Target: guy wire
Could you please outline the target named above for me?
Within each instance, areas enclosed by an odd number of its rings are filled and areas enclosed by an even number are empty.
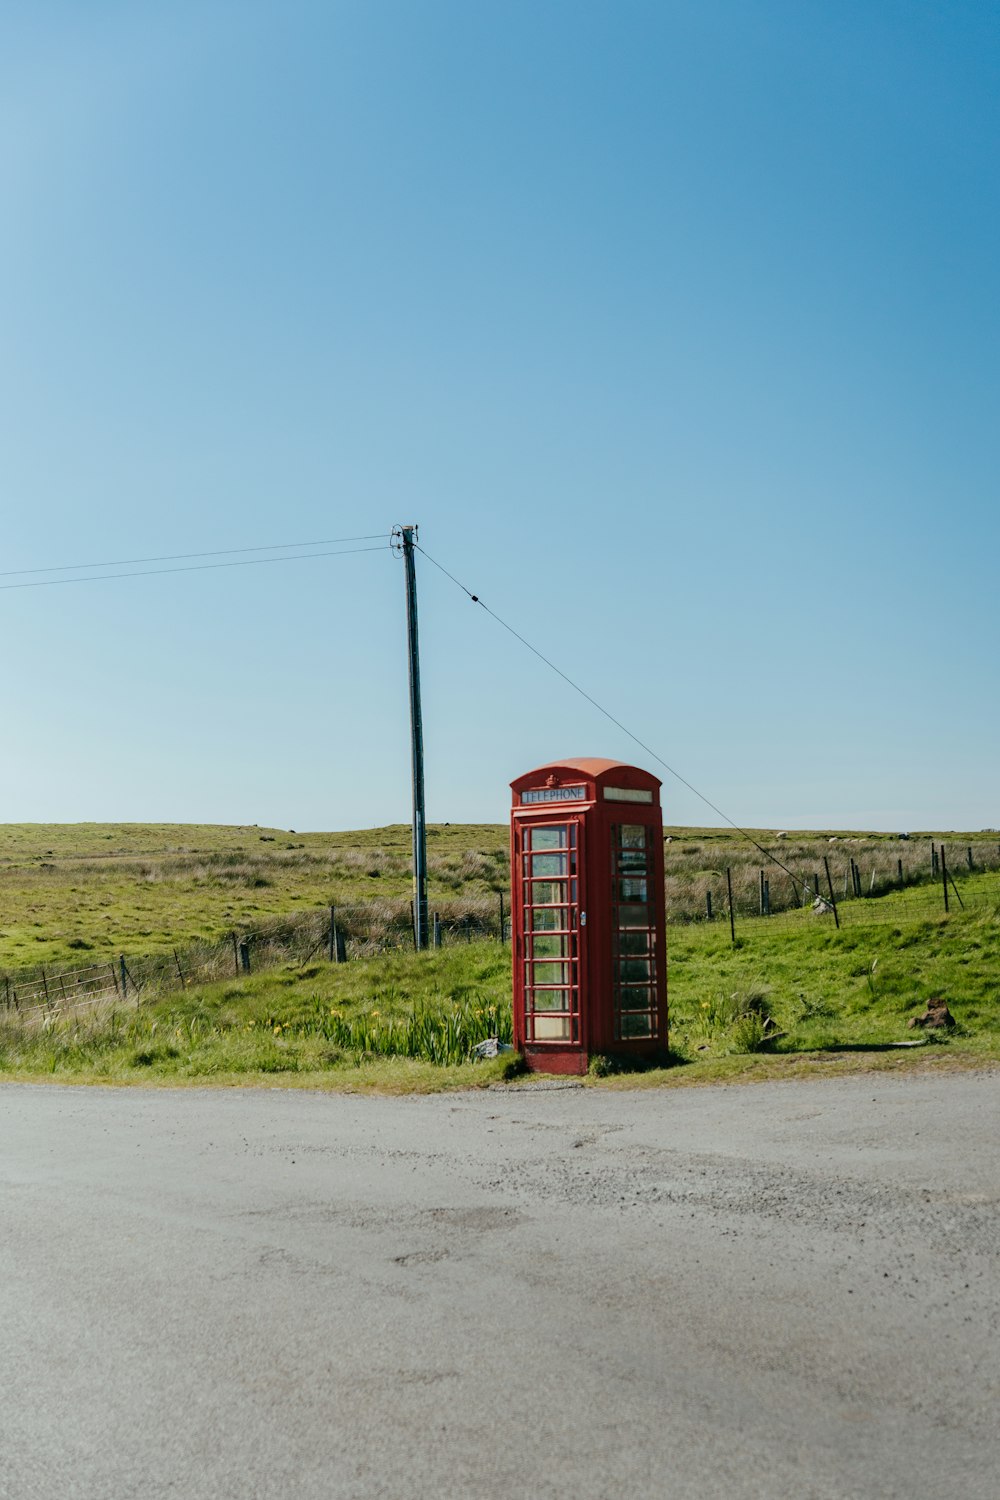
[[[579,685],[435,559],[418,543],[414,543],[415,548],[458,587],[473,603],[477,604],[499,624],[636,744],[738,833],[745,838],[765,857],[785,872],[792,881],[797,901],[799,897],[799,881],[789,868],[678,772],[670,764]]]

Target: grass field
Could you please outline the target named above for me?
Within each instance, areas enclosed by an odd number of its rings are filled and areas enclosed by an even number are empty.
[[[167,952],[300,911],[410,895],[410,831],[403,826],[340,834],[298,833],[257,827],[77,824],[0,826],[0,969],[77,962],[90,955]],[[446,826],[429,830],[430,887],[433,899],[479,898],[508,887],[507,846],[502,828]]]
[[[251,826],[74,824],[0,826],[0,971],[10,971],[42,964],[65,964],[116,955],[166,953],[299,912],[382,899],[407,901],[410,894],[410,832],[402,825],[350,833],[302,833]],[[930,880],[930,842],[947,839],[950,862],[961,879],[971,847],[975,870],[1000,869],[1000,843],[995,833],[914,834],[906,841],[887,834],[839,833],[790,834],[779,841],[773,829],[753,832],[801,882],[810,882],[828,857],[839,896],[851,859],[860,867],[865,892],[896,884],[901,860],[907,886]],[[702,917],[711,891],[717,912],[725,909],[725,870],[731,868],[737,912],[744,917],[758,911],[760,852],[728,830],[665,829],[668,918],[675,923]],[[496,825],[436,825],[428,829],[430,905],[481,901],[509,888],[507,829]],[[799,905],[791,878],[775,865],[768,865],[771,907],[776,912]]]
[[[10,1078],[49,1078],[87,1082],[248,1083],[401,1091],[458,1087],[499,1081],[510,1073],[510,1058],[475,1064],[467,1060],[471,1046],[486,1036],[510,1035],[510,949],[494,941],[424,953],[398,952],[342,965],[289,966],[235,981],[191,988],[152,1003],[27,1024],[9,1015],[0,1029],[0,1074]],[[751,940],[732,946],[725,924],[681,924],[668,931],[672,1067],[605,1082],[644,1086],[904,1066],[962,1066],[1000,1063],[1000,906],[927,918],[917,890],[903,894],[899,921],[836,931],[804,911],[779,924],[755,923]],[[955,1031],[926,1038],[905,1024],[938,996],[946,998],[957,1023]]]

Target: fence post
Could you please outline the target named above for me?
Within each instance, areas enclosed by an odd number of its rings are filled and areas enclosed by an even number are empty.
[[[122,955],[120,960],[122,973],[123,989],[123,993],[128,993],[125,989],[125,981],[131,982],[135,996],[137,1010],[140,1004],[140,985],[131,974],[127,967],[124,955]]]
[[[765,879],[763,869],[759,869],[759,910],[762,917],[765,913],[765,902],[764,891]]]
[[[832,904],[836,928],[840,927],[838,910],[833,888],[832,878],[830,870],[828,857],[824,855],[824,863],[829,890],[831,904]]]
[[[971,871],[974,867],[973,854],[971,846],[967,847],[967,858],[968,866]]]
[[[898,879],[900,887],[904,885],[903,863],[900,856],[897,860]]]
[[[711,890],[706,890],[706,916],[709,921],[713,920],[713,914],[712,895]]]
[[[232,940],[235,972],[237,977],[239,977],[240,968],[239,967],[238,939],[234,930],[232,935]]]
[[[726,872],[728,895],[729,914],[731,933],[731,940],[734,946],[736,941],[731,874],[731,868],[727,867]]]
[[[931,848],[931,871],[932,877],[936,877],[939,871],[939,864],[938,853],[935,845],[932,841]]]
[[[336,925],[335,914],[335,906],[331,905],[329,909],[330,917],[328,950],[329,954],[329,962],[333,963],[337,961]]]
[[[442,933],[441,922],[439,913],[435,912],[433,918],[433,944],[436,949],[442,947]]]
[[[127,998],[127,968],[124,953],[119,956],[119,967],[121,991],[122,1000]]]
[[[248,940],[244,938],[239,941],[239,961],[241,971],[245,974],[250,973],[250,949]]]
[[[948,877],[944,843],[940,847],[940,865],[942,876],[942,882],[945,914],[949,912]]]

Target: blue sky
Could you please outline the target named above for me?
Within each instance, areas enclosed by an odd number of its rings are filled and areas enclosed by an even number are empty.
[[[380,533],[416,520],[424,546],[738,822],[763,826],[979,827],[998,824],[997,565],[1000,6],[977,2],[768,0],[462,3],[90,3],[8,8],[0,24],[0,331],[0,446],[6,570]],[[358,556],[0,592],[6,675],[0,819],[259,822],[300,829],[367,827],[410,815],[402,566],[386,550]],[[598,754],[658,767],[419,559],[429,815],[435,820],[502,820],[512,776],[562,754]],[[667,776],[663,800],[669,822],[718,821]]]

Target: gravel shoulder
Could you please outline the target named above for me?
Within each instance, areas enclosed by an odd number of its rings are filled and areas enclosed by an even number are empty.
[[[1000,1463],[996,1416],[1000,1403],[1000,1073],[910,1074],[661,1091],[528,1087],[412,1099],[270,1091],[117,1090],[5,1084],[0,1090],[0,1244],[4,1256],[0,1495],[3,1500],[334,1497],[640,1497],[825,1500],[955,1495],[994,1500]]]

